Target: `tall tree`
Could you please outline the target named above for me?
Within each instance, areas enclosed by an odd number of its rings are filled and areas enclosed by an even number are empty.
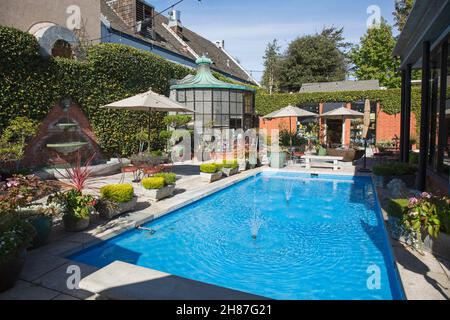
[[[281,66],[282,70],[280,80],[282,88],[289,91],[298,91],[305,82],[325,82],[345,80],[347,68],[345,49],[349,45],[343,41],[343,29],[339,29],[332,27],[323,29],[322,33],[317,33],[313,35],[308,35],[298,38],[291,42],[286,52]]]
[[[381,85],[390,88],[395,88],[400,86],[401,80],[398,69],[400,65],[399,59],[393,57],[392,54],[396,41],[392,33],[392,27],[387,24],[386,20],[382,19],[380,25],[368,29],[366,33],[361,39],[359,45],[354,46],[350,53],[350,58],[353,64],[353,70],[356,77],[360,80],[365,80],[378,79]]]
[[[399,31],[400,32],[402,31],[406,23],[408,17],[411,11],[414,4],[414,0],[395,0],[395,11],[393,12],[395,23],[395,25]]]
[[[264,62],[264,67],[265,67],[263,76],[262,80],[262,84],[269,90],[269,94],[272,94],[278,85],[278,70],[280,58],[280,47],[276,39],[272,40],[274,41],[268,43],[266,48],[264,58],[263,56]]]

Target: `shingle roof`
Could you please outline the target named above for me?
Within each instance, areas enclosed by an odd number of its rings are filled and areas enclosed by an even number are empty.
[[[151,39],[143,36],[135,32],[133,28],[125,23],[111,8],[106,2],[106,0],[101,0],[101,12],[111,24],[111,28],[141,40],[166,49],[190,59],[194,62],[196,57],[183,46],[170,31],[166,29],[162,24],[169,24],[169,19],[162,14],[155,17],[154,22],[153,29],[155,33],[155,38]],[[181,36],[182,40],[191,48],[193,49],[198,56],[205,54],[214,61],[212,69],[225,73],[246,81],[256,84],[255,80],[250,78],[248,74],[220,48],[213,43],[187,28],[183,26],[183,30]]]
[[[341,81],[337,82],[315,83],[307,83],[303,84],[300,90],[301,93],[311,92],[326,92],[349,91],[354,91],[377,90],[381,89],[380,88],[378,80],[363,80],[359,81]]]

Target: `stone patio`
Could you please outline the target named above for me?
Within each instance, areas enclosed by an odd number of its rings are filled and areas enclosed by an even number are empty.
[[[144,223],[171,212],[185,205],[256,174],[262,170],[273,170],[269,168],[260,168],[247,171],[211,184],[200,181],[199,168],[195,162],[176,165],[173,170],[180,178],[177,182],[177,191],[174,196],[155,203],[147,203],[144,195],[138,184],[135,184],[135,192],[139,197],[137,211],[107,222],[98,218],[94,218],[90,229],[84,232],[76,233],[69,233],[62,230],[62,225],[57,225],[48,244],[42,247],[29,252],[24,269],[16,286],[8,291],[0,294],[0,300],[34,299],[39,300],[67,300],[95,299],[99,297],[91,292],[79,289],[70,290],[66,284],[70,275],[66,272],[69,265],[79,265],[82,279],[98,270],[97,268],[68,260],[65,256],[133,228],[138,224]],[[407,298],[412,300],[421,299],[450,299],[450,263],[440,258],[430,254],[420,255],[401,244],[391,239],[391,243]],[[297,166],[288,166],[285,170],[289,171],[340,174],[359,174],[354,166],[346,167],[339,171],[321,170],[309,170],[301,169]],[[102,185],[121,182],[121,174],[102,178],[94,179],[90,188],[93,193],[97,192]],[[132,176],[128,174],[124,177],[127,183],[132,180]]]

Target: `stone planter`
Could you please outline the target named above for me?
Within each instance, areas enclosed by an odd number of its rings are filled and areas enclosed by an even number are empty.
[[[16,257],[15,257],[4,263],[0,264],[0,292],[3,292],[13,287],[20,275],[24,265],[26,257],[26,251],[27,250],[23,249],[17,253]]]
[[[132,200],[124,203],[115,203],[107,201],[98,208],[99,213],[102,218],[107,219],[111,219],[119,215],[127,212],[134,211],[135,208],[137,204],[138,197],[134,196]]]
[[[36,235],[33,240],[32,244],[32,248],[36,248],[41,246],[45,244],[47,241],[52,229],[53,220],[52,217],[46,216],[37,216],[37,217],[31,220],[31,222],[36,231]]]
[[[162,199],[166,198],[172,195],[175,189],[175,185],[169,185],[159,189],[146,189],[144,188],[146,196],[151,200],[154,201],[158,201]]]
[[[222,173],[227,177],[237,174],[239,172],[239,168],[237,167],[235,168],[222,168]]]
[[[246,171],[248,168],[248,161],[246,160],[247,161],[243,161],[238,163],[239,165],[239,171]]]
[[[279,168],[284,168],[286,163],[286,153],[284,152],[271,152],[270,157],[270,167],[281,169]]]
[[[381,187],[385,187],[394,179],[399,179],[403,181],[408,188],[415,188],[416,176],[415,174],[413,175],[392,176],[380,176],[374,175],[374,181],[376,185],[377,186]]]
[[[217,171],[219,172],[211,173],[206,173],[202,172],[200,173],[201,179],[201,181],[211,183],[220,179],[221,179],[222,175],[222,171]]]
[[[76,219],[78,220],[72,219],[64,219],[63,217],[64,226],[66,231],[71,232],[77,232],[82,231],[88,228],[90,223],[90,218],[82,219]]]

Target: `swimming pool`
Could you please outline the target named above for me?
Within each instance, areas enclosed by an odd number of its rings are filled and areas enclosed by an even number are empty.
[[[144,226],[155,231],[132,230],[70,256],[70,259],[99,267],[103,267],[114,261],[118,260],[196,280],[275,299],[403,299],[403,294],[391,253],[371,178],[327,175],[312,176],[308,174],[264,172],[184,207]]]

